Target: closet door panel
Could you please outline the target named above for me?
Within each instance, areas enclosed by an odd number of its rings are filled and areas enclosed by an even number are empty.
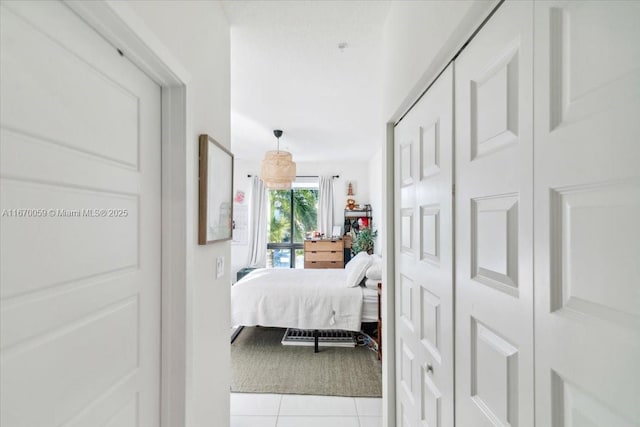
[[[456,426],[533,426],[533,290],[532,267],[532,23],[533,4],[527,1],[514,1],[503,4],[456,60],[455,92],[456,224]]]
[[[452,210],[453,146],[453,66],[450,66],[395,128],[396,160],[396,218],[396,252],[397,274],[396,281],[397,369],[398,425],[422,427],[453,426],[453,248]]]
[[[537,2],[535,9],[536,58],[535,71],[535,212],[536,374],[536,416],[538,426],[567,427],[581,425],[640,426],[640,298],[638,272],[640,252],[640,47],[636,41],[640,39],[640,5],[636,2],[588,2]]]

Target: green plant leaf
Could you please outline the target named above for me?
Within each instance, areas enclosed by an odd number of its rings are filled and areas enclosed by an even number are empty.
[[[375,240],[378,234],[377,230],[372,231],[370,227],[364,227],[357,233],[352,243],[352,250],[354,254],[361,252],[366,252],[373,251],[374,245]]]

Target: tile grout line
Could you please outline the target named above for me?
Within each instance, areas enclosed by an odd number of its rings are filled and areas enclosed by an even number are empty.
[[[357,406],[356,398],[354,396],[353,399],[353,403],[355,408],[356,418],[358,425],[358,427],[361,427],[360,418]]]
[[[354,411],[353,415],[341,414],[323,414],[311,415],[299,414],[290,416],[304,418],[312,418],[316,419],[326,417],[333,417],[356,418],[356,427],[363,427],[363,418],[380,418],[379,416],[360,414],[357,403],[359,398],[357,397],[348,397],[352,402]],[[275,427],[278,427],[280,418],[286,419],[287,415],[282,415],[282,406],[284,398],[289,395],[281,394],[274,394],[274,396],[278,396],[278,405],[275,416]],[[242,414],[231,415],[232,419],[235,416],[241,417],[262,416],[266,415],[244,413]],[[264,394],[253,394],[253,396],[259,396]],[[305,396],[310,397],[311,395],[303,395]],[[298,396],[304,396],[302,395],[295,395]],[[237,394],[236,392],[231,394]],[[367,413],[366,409],[364,413]]]
[[[284,395],[282,394],[280,394],[280,398],[278,406],[278,409],[276,417],[276,422],[275,427],[278,427],[280,415],[281,405],[282,407],[282,402]]]

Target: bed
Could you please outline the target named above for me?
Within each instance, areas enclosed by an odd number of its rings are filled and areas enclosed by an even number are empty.
[[[380,280],[367,280],[368,283],[366,287],[362,287],[363,296],[362,315],[362,322],[367,323],[378,322],[378,293],[377,286]]]
[[[232,287],[231,296],[231,317],[232,325],[245,326],[260,326],[318,330],[340,329],[351,331],[360,331],[362,322],[377,322],[377,291],[361,285],[368,269],[376,259],[362,252],[352,259],[344,269],[257,269],[245,276]]]

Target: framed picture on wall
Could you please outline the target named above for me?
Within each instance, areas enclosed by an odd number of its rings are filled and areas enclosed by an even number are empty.
[[[203,245],[232,239],[233,211],[233,167],[234,157],[232,153],[208,135],[202,133],[199,137],[199,217],[198,244]]]

